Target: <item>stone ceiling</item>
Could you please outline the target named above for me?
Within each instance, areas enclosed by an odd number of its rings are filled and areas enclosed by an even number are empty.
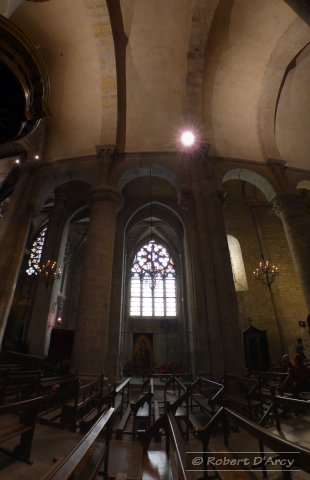
[[[306,3],[289,0],[130,0],[62,0],[39,2],[13,0],[16,8],[10,17],[31,39],[38,47],[44,59],[50,76],[52,117],[48,122],[46,145],[46,158],[50,160],[94,154],[96,145],[118,143],[119,149],[128,152],[143,152],[177,150],[178,131],[186,125],[193,125],[199,132],[202,140],[211,144],[211,154],[265,163],[270,158],[283,159],[288,166],[309,170],[310,132],[310,53],[309,8]]]

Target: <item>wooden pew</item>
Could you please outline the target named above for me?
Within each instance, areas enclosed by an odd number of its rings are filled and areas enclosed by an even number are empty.
[[[68,374],[68,375],[48,377],[46,378],[41,378],[40,383],[40,393],[45,396],[44,404],[38,416],[38,421],[43,424],[47,424],[56,427],[60,427],[60,419],[62,407],[64,403],[69,401],[74,398],[75,390],[75,384],[77,379],[76,374]]]
[[[198,404],[201,409],[205,411],[209,415],[213,415],[215,412],[215,406],[221,403],[222,396],[224,388],[223,384],[208,379],[200,375],[198,378],[199,394],[194,391],[192,392],[191,399]],[[191,408],[193,405],[191,402]]]
[[[161,429],[165,430],[166,440],[166,451],[169,457],[173,479],[184,480],[193,480],[196,478],[191,471],[187,471],[186,460],[186,455],[187,449],[173,413],[172,412],[168,412],[155,421],[139,438],[143,446],[144,452],[146,453],[149,447],[152,438],[156,438]],[[173,448],[173,454],[171,451]]]
[[[130,386],[131,377],[128,377],[118,384],[115,384],[114,387],[111,400],[112,402],[112,406],[115,406],[115,402],[117,395],[121,395],[120,406],[120,414],[122,415],[124,400],[124,398],[127,406],[127,408],[129,404]]]
[[[112,407],[105,411],[78,444],[68,455],[57,463],[41,480],[95,480],[99,474],[107,478],[108,470],[109,445],[111,437],[115,409]],[[106,431],[105,438],[101,435],[104,428]],[[100,470],[103,463],[103,471]]]
[[[221,456],[224,453],[227,458],[235,458],[229,454],[234,449],[230,447],[229,441],[230,425],[231,422],[246,433],[250,435],[258,441],[257,455],[263,458],[266,454],[265,447],[276,453],[280,459],[285,459],[287,455],[294,459],[294,468],[299,468],[309,473],[310,471],[310,451],[300,446],[286,440],[279,436],[272,434],[268,430],[235,412],[225,407],[222,407],[212,418],[200,433],[199,437],[202,441],[202,448],[205,453],[205,462],[208,462],[208,456],[209,440],[220,422],[224,425],[224,442],[228,450],[228,452],[221,452]],[[234,477],[230,471],[220,471],[215,469],[218,477],[223,480],[232,480]],[[244,470],[243,474],[239,479],[252,479],[254,470]],[[282,475],[284,480],[289,480],[291,477],[291,472],[282,467]],[[263,476],[266,478],[267,474],[267,467],[262,463]],[[217,454],[212,451],[212,456],[217,458]],[[229,468],[235,469],[230,466]]]
[[[40,387],[41,371],[36,370],[32,371],[28,370],[24,371],[18,370],[16,371],[9,371],[5,376],[1,384],[0,393],[0,404],[6,403],[10,403],[19,401],[33,397],[39,395]]]
[[[189,439],[189,428],[190,424],[196,429],[201,426],[195,416],[190,413],[190,405],[191,397],[192,393],[196,387],[199,383],[199,377],[188,387],[185,386],[181,381],[181,380],[176,377],[174,379],[174,383],[178,388],[179,396],[171,396],[170,394],[168,398],[166,391],[164,396],[166,403],[167,411],[171,411],[173,413],[177,420],[184,420],[186,427],[186,438]],[[176,399],[173,401],[174,397]]]
[[[37,415],[44,398],[43,396],[23,401],[0,406],[0,415],[12,414],[18,417],[16,420],[5,421],[0,427],[0,443],[4,442],[16,437],[20,437],[20,441],[16,446],[12,452],[2,447],[0,449],[2,452],[19,459],[27,463],[31,463],[30,458],[33,438],[34,434]]]
[[[282,417],[280,411],[285,414],[289,412],[293,413],[297,413],[300,415],[301,411],[308,415],[310,411],[310,402],[308,401],[292,398],[277,395],[273,391],[271,398],[271,405],[265,413],[259,423],[261,425],[265,425],[272,415],[275,421],[276,428],[281,432],[281,421]]]
[[[258,419],[263,415],[263,408],[260,390],[260,386],[257,380],[250,379],[227,374],[225,374],[224,381],[223,402],[224,406],[230,406],[247,415],[251,419],[255,417]]]
[[[79,424],[80,428],[80,432],[84,434],[87,433],[92,426],[106,409],[112,406],[111,400],[113,393],[112,385],[108,385],[103,387],[100,394],[96,400],[96,407],[94,408],[82,418]]]
[[[152,399],[154,391],[153,381],[150,377],[144,381],[140,389],[140,394],[139,398],[135,401],[131,401],[121,419],[117,427],[116,434],[116,439],[121,439],[124,432],[127,424],[131,416],[133,416],[133,423],[132,432],[134,440],[136,436],[137,424],[137,419],[141,421],[148,426],[150,425]],[[145,393],[146,387],[147,389],[146,393]],[[130,431],[125,433],[131,433]]]
[[[11,351],[6,351],[4,354],[4,362],[19,364],[23,370],[39,370],[44,371],[48,365],[47,358],[43,356],[38,356]]]
[[[260,388],[262,389],[264,388],[269,390],[273,389],[280,393],[284,392],[290,378],[290,374],[281,372],[273,372],[267,371],[269,372],[257,371],[248,371],[247,377],[255,379],[260,383]]]
[[[137,430],[137,420],[143,422],[146,428],[150,425],[151,421],[151,410],[153,393],[150,387],[150,391],[141,396],[136,402],[130,402],[130,408],[133,415],[133,438],[135,441]]]
[[[186,388],[184,385],[177,377],[173,376],[169,376],[169,377],[164,386],[164,402],[167,403],[173,403],[179,398],[181,394],[181,390],[185,392]]]
[[[68,428],[72,431],[75,432],[81,420],[93,410],[92,414],[97,415],[100,413],[101,405],[100,401],[102,397],[103,385],[103,375],[96,379],[98,380],[82,385],[80,379],[76,379],[74,388],[75,390],[73,400],[65,403],[62,407],[60,422],[63,428]]]

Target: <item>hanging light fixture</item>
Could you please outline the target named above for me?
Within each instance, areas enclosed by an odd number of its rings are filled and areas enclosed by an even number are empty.
[[[279,270],[277,266],[273,265],[270,264],[269,261],[263,258],[260,262],[258,267],[253,271],[254,278],[259,281],[265,285],[270,289],[271,285],[279,275]]]
[[[59,279],[61,275],[61,269],[57,267],[57,263],[52,257],[38,267],[37,271],[46,288],[56,279]]]
[[[38,275],[39,275],[46,288],[54,282],[54,280],[59,279],[61,275],[61,269],[57,266],[57,262],[55,259],[55,253],[54,255],[55,247],[55,242],[57,241],[58,237],[59,225],[59,221],[57,221],[57,226],[55,234],[53,247],[51,256],[45,261],[39,264],[37,268]]]
[[[153,290],[156,285],[156,276],[159,271],[159,266],[157,250],[157,246],[155,243],[153,235],[153,210],[152,187],[152,168],[150,168],[149,181],[149,189],[150,211],[150,240],[148,244],[138,253],[138,260],[141,266],[143,273],[143,282]]]

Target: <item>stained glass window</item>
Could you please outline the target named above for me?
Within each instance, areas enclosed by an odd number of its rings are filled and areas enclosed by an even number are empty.
[[[30,251],[30,255],[28,261],[28,267],[25,272],[29,275],[37,275],[38,273],[38,269],[40,262],[41,258],[47,230],[47,229],[46,225],[40,232],[35,239],[33,243]]]
[[[174,261],[164,246],[152,240],[149,243],[144,245],[136,254],[133,261],[131,269],[130,316],[144,316],[171,317],[176,316],[176,275]]]

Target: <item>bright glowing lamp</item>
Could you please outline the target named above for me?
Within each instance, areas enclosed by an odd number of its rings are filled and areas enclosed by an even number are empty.
[[[181,141],[184,147],[192,147],[195,142],[195,136],[193,132],[189,130],[185,131],[181,134]]]

